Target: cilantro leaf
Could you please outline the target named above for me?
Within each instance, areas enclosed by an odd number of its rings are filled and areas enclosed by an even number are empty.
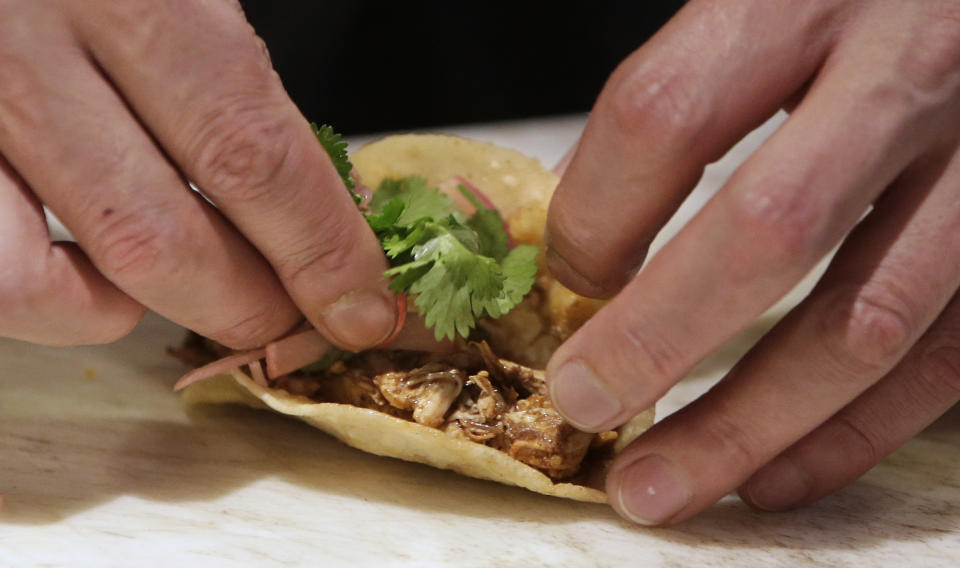
[[[396,225],[405,208],[404,203],[398,199],[394,199],[386,204],[379,212],[366,215],[366,219],[375,233],[382,232],[388,230]]]
[[[317,126],[317,123],[311,123],[311,128],[320,143],[329,156],[338,173],[351,193],[355,186],[355,182],[350,174],[353,169],[353,165],[348,158],[347,149],[348,144],[342,140],[342,135],[335,132],[331,126],[327,125]]]
[[[411,256],[413,247],[430,237],[429,228],[425,222],[421,222],[416,224],[407,231],[392,231],[390,235],[381,239],[381,245],[387,255],[391,259],[399,259],[402,255]]]
[[[501,264],[503,280],[497,294],[489,297],[477,296],[473,298],[473,311],[477,314],[484,314],[492,318],[497,318],[506,313],[520,303],[533,286],[537,271],[536,259],[539,252],[537,247],[529,245],[521,245],[510,251]]]
[[[418,235],[431,235],[412,247],[413,260],[388,269],[385,275],[393,278],[391,289],[416,294],[415,304],[438,340],[457,335],[468,337],[478,318],[487,317],[497,318],[509,311],[520,302],[533,286],[537,270],[536,261],[538,248],[528,245],[517,247],[505,256],[502,264],[495,259],[472,250],[461,241],[450,227],[442,223],[426,222],[418,230]]]
[[[458,186],[459,191],[475,206],[476,212],[468,218],[455,208],[453,199],[428,184],[424,177],[409,176],[401,179],[384,179],[373,194],[364,216],[380,242],[391,266],[385,273],[394,292],[416,294],[414,303],[437,339],[467,337],[482,317],[498,318],[520,303],[533,286],[537,271],[537,247],[526,245],[510,249],[504,221],[498,211],[487,206],[465,185]],[[359,196],[353,193],[354,181],[350,176],[353,166],[347,156],[347,145],[331,127],[311,124],[314,133],[359,204]],[[317,364],[315,368],[324,368],[343,355],[338,353]]]
[[[476,210],[469,220],[468,225],[477,235],[479,242],[479,250],[484,254],[502,262],[509,250],[508,239],[503,220],[499,212],[489,208],[465,185],[459,184],[458,189],[474,206]]]
[[[414,302],[438,340],[459,335],[467,338],[481,317],[497,318],[514,308],[532,288],[537,272],[537,247],[521,246],[509,250],[504,224],[498,212],[485,206],[468,188],[461,186],[460,190],[478,209],[469,219],[454,209],[452,200],[434,188],[428,188],[423,178],[413,176],[397,180],[384,180],[374,194],[368,219],[390,261],[391,267],[384,275],[391,279],[390,288],[396,292],[406,292],[417,295]]]
[[[369,205],[370,212],[378,213],[386,204],[395,199],[402,199],[405,178],[397,179],[388,178],[383,180],[373,193]]]
[[[505,277],[504,286],[504,293],[505,299],[501,300],[500,307],[504,314],[521,302],[526,295],[531,291],[538,271],[537,260],[539,253],[539,248],[532,245],[518,245],[508,253],[501,263]]]
[[[415,269],[422,269],[429,265],[419,278],[410,285],[409,292],[417,295],[415,302],[419,312],[424,316],[426,325],[434,329],[435,336],[438,340],[447,337],[453,339],[456,334],[467,337],[482,313],[475,313],[473,305],[483,306],[496,298],[501,291],[504,278],[501,267],[494,259],[471,252],[447,229],[437,224],[437,236],[415,247],[413,255],[418,260],[387,270],[387,276],[400,275]]]
[[[384,180],[374,193],[370,205],[371,211],[376,212],[380,211],[394,200],[399,200],[405,205],[401,216],[397,219],[396,224],[402,226],[408,226],[423,218],[440,219],[450,214],[454,209],[454,204],[452,199],[435,188],[428,188],[426,178],[416,176],[411,176],[401,179],[390,179]]]

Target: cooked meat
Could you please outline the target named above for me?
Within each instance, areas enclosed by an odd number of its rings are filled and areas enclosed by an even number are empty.
[[[504,383],[521,387],[522,390],[535,395],[547,395],[547,388],[543,372],[509,361],[503,359],[499,359],[500,366],[499,368],[504,377]]]
[[[482,342],[474,344],[483,360],[486,367],[501,385],[525,396],[532,394],[546,394],[546,385],[542,373],[514,362],[498,358],[487,342]]]
[[[612,447],[619,437],[618,431],[605,431],[597,434],[591,444],[591,448],[599,448]]]
[[[302,377],[313,382],[317,385],[317,389],[311,394],[312,398],[323,401],[336,402],[355,406],[383,411],[393,415],[398,414],[385,398],[370,378],[354,370],[343,373],[319,377]],[[282,388],[282,378],[277,383]]]
[[[275,382],[274,386],[295,395],[310,397],[314,396],[320,388],[318,381],[306,377],[291,375],[287,375],[279,379]],[[339,385],[343,388],[357,388],[356,386],[350,387],[343,385]],[[358,398],[355,392],[353,396]]]
[[[576,473],[595,435],[577,430],[563,420],[552,405],[548,397],[541,395],[535,395],[517,402],[515,408],[502,416],[505,432],[503,450],[516,459],[542,470],[553,478],[564,478]]]
[[[327,370],[319,372],[298,371],[272,380],[269,386],[323,402],[335,402],[370,409],[439,429],[449,435],[496,448],[556,479],[568,478],[576,474],[591,444],[604,451],[617,436],[613,432],[596,435],[579,431],[564,421],[550,403],[542,372],[498,357],[485,342],[472,344],[472,349],[445,354],[385,350],[365,352],[333,363]],[[191,336],[182,347],[171,352],[188,362],[207,361],[230,351],[208,340]]]
[[[464,385],[464,374],[461,370],[438,363],[430,363],[410,371],[397,371],[380,374],[373,378],[373,382],[390,404],[399,409],[412,411],[412,417],[416,422],[433,427],[439,427],[444,421],[444,417],[452,404],[457,399]]]
[[[454,437],[465,438],[473,442],[491,445],[498,448],[504,430],[498,423],[499,415],[489,418],[484,415],[476,401],[467,392],[463,392],[458,401],[456,409],[451,413],[446,423],[442,428],[445,433]]]
[[[468,383],[476,385],[480,388],[481,392],[475,403],[478,411],[485,421],[496,420],[507,408],[508,404],[504,397],[491,383],[488,371],[484,370],[470,377]],[[516,401],[516,393],[514,392],[511,397],[511,403]]]

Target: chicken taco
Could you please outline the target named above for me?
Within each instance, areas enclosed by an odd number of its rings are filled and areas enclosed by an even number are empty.
[[[236,352],[194,334],[172,353],[196,367],[178,383],[188,403],[241,403],[267,408],[303,420],[364,451],[448,469],[467,475],[523,487],[540,493],[591,502],[606,502],[602,480],[614,454],[653,423],[652,408],[616,431],[583,433],[562,419],[550,402],[542,370],[553,351],[601,306],[568,290],[549,276],[540,252],[548,202],[558,178],[536,161],[513,150],[457,137],[437,135],[401,135],[388,137],[359,149],[347,160],[345,146],[327,126],[314,130],[335,162],[389,258],[391,287],[397,294],[402,323],[394,337],[384,345],[358,354],[339,351],[308,327],[256,351]]]

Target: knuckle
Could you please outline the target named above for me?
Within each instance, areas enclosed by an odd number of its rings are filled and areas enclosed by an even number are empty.
[[[226,0],[226,3],[240,15],[245,16],[245,12],[240,0]]]
[[[682,351],[667,341],[663,334],[658,332],[659,328],[649,324],[636,314],[626,317],[616,318],[616,324],[619,328],[619,335],[627,339],[630,352],[626,354],[629,361],[634,361],[634,367],[640,366],[641,376],[652,377],[669,380],[678,377],[684,370],[687,362]]]
[[[825,321],[824,343],[833,360],[844,370],[859,375],[885,372],[895,365],[911,345],[914,329],[912,313],[905,295],[892,285],[873,284],[866,287],[845,287],[836,292],[833,302],[828,302]]]
[[[769,179],[756,183],[747,183],[744,189],[731,192],[729,203],[733,226],[738,227],[738,233],[750,241],[760,245],[758,252],[767,261],[773,263],[792,263],[809,259],[820,251],[824,237],[824,213],[816,199],[804,190],[805,185],[796,180],[788,181]]]
[[[97,138],[98,152],[84,152],[65,157],[61,162],[64,166],[59,174],[62,185],[79,189],[64,197],[70,200],[70,205],[81,212],[80,219],[100,219],[105,200],[89,198],[103,190],[105,196],[122,191],[129,180],[142,178],[142,156],[137,154],[137,150],[116,137],[106,136]]]
[[[938,344],[929,348],[920,355],[917,367],[919,384],[928,394],[931,401],[953,401],[960,400],[960,347],[955,335]]]
[[[102,23],[112,29],[123,31],[123,41],[116,44],[115,48],[132,57],[142,57],[146,54],[155,53],[169,42],[169,11],[173,6],[174,2],[99,2],[98,16],[102,19]]]
[[[922,32],[913,34],[911,41],[907,42],[894,70],[900,76],[906,79],[906,83],[927,92],[940,92],[944,86],[951,85],[956,90],[960,63],[960,9],[955,2],[931,2],[925,8],[930,11],[924,21]]]
[[[166,252],[176,249],[177,238],[174,231],[164,230],[165,224],[150,222],[150,216],[134,212],[115,216],[115,220],[105,224],[92,237],[90,250],[92,258],[102,273],[112,280],[133,283],[152,278],[168,269],[175,271],[175,267],[167,266],[168,259],[173,255]]]
[[[349,220],[330,216],[324,221],[320,221],[319,226],[325,227],[324,232],[320,237],[314,236],[309,240],[291,248],[292,251],[276,262],[277,271],[282,280],[295,287],[303,281],[308,286],[315,284],[322,276],[346,272],[352,264],[356,252],[357,240],[352,237],[353,233],[350,229]]]
[[[276,185],[289,170],[292,149],[292,138],[287,135],[290,125],[284,120],[276,117],[282,113],[251,97],[228,105],[201,121],[200,133],[190,153],[193,170],[203,190],[223,199],[263,205],[271,197]]]
[[[646,249],[637,246],[638,251],[620,251],[623,247],[607,238],[598,234],[595,224],[579,222],[569,207],[552,207],[548,223],[548,253],[547,259],[554,275],[565,280],[565,284],[582,295],[593,297],[611,297],[629,281],[628,268],[617,270],[630,260],[637,258],[642,259]]]
[[[211,338],[233,349],[244,349],[263,345],[279,336],[285,329],[277,329],[277,314],[281,312],[277,306],[265,305],[263,307],[243,317],[231,325],[214,333],[209,334]]]
[[[901,27],[904,34],[909,34],[908,40],[900,40],[890,43],[885,56],[874,75],[874,83],[869,86],[863,98],[864,103],[875,108],[875,112],[891,113],[895,111],[911,118],[954,108],[957,94],[960,90],[960,10],[955,2],[930,2],[923,5],[920,21],[905,21]]]
[[[257,48],[260,52],[266,64],[272,69],[273,65],[272,59],[269,48],[265,41],[259,36],[255,36],[255,41]],[[279,79],[279,75],[276,75],[275,78]]]
[[[13,54],[6,53],[0,48],[0,120],[0,139],[17,140],[29,140],[36,137],[34,133],[43,130],[46,114],[36,95],[38,87],[34,73],[28,72],[28,63]]]
[[[840,412],[831,423],[837,431],[831,437],[842,445],[844,452],[845,460],[849,467],[865,471],[881,460],[885,453],[882,448],[882,444],[878,435],[865,422],[849,412]]]
[[[627,63],[615,73],[609,100],[611,117],[616,129],[624,133],[628,138],[651,141],[657,146],[675,151],[686,148],[695,142],[704,125],[706,114],[702,98],[698,94],[691,77],[680,68],[650,62],[637,69],[631,70],[626,68]]]
[[[760,455],[758,440],[747,430],[745,426],[732,417],[737,415],[723,412],[717,412],[712,415],[709,421],[697,421],[697,430],[691,439],[698,440],[706,452],[719,457],[720,463],[736,464],[748,471],[753,471],[761,464],[766,462],[767,458]]]

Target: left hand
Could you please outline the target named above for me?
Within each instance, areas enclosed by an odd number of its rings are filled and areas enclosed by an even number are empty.
[[[783,509],[813,501],[850,483],[960,400],[960,84],[960,2],[944,0],[863,1],[859,0],[723,1],[693,0],[657,35],[622,64],[604,88],[551,206],[548,225],[550,267],[561,281],[583,295],[616,297],[556,352],[547,369],[553,400],[569,421],[589,431],[608,430],[651,405],[699,361],[752,322],[805,275],[815,263],[852,230],[817,288],[710,392],[653,428],[619,455],[608,477],[608,497],[622,515],[644,524],[669,524],[687,519],[738,487],[744,500],[762,509]],[[790,118],[733,176],[696,217],[634,278],[651,240],[710,163],[781,107],[795,108]]]

